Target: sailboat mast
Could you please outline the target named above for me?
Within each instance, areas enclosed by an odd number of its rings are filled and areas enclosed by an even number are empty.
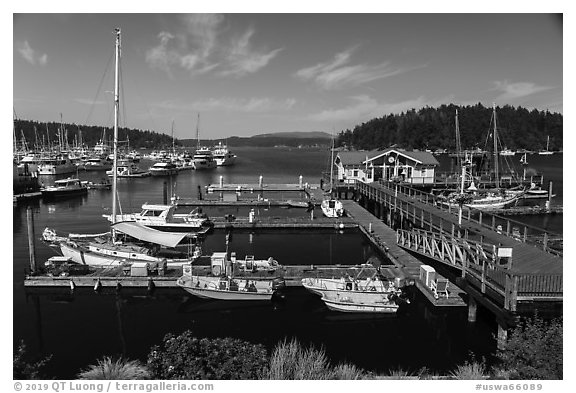
[[[330,170],[330,193],[332,198],[333,186],[333,180],[334,160],[333,156],[334,152],[334,137],[332,137],[331,153]]]
[[[497,139],[498,141],[497,134],[496,112],[496,107],[495,103],[493,103],[493,107],[494,127],[493,137],[494,149],[494,162],[495,178],[495,182],[496,188],[500,188],[499,177],[499,171],[498,154]]]
[[[172,157],[175,158],[175,153],[174,136],[174,120],[172,120],[171,132],[172,142]]]
[[[116,220],[117,208],[117,156],[118,134],[119,112],[119,71],[120,49],[120,42],[121,32],[120,28],[116,28],[115,31],[116,36],[115,53],[115,79],[114,102],[114,128],[113,151],[113,172],[112,195],[112,224],[114,224]],[[111,231],[114,238],[114,230]]]
[[[199,127],[199,120],[200,122],[199,117],[200,119],[199,114],[198,112],[197,123],[197,130],[196,128],[197,134],[197,149],[200,149],[200,144]]]
[[[455,118],[455,122],[456,142],[456,151],[457,163],[457,167],[461,167],[462,165],[462,161],[463,161],[461,156],[462,152],[461,145],[460,134],[458,116],[458,111],[456,108]]]

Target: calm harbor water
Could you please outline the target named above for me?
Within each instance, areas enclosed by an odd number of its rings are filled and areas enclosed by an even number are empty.
[[[53,355],[46,371],[53,378],[74,378],[78,371],[105,355],[118,355],[145,360],[151,346],[160,343],[165,334],[191,330],[199,337],[235,337],[262,344],[271,349],[280,341],[294,337],[304,344],[324,348],[331,361],[353,363],[366,369],[381,372],[399,369],[416,371],[423,367],[439,373],[447,372],[473,355],[478,359],[486,357],[489,362],[495,349],[495,322],[481,309],[476,323],[468,324],[466,308],[435,309],[418,293],[412,304],[401,307],[397,315],[372,317],[329,312],[320,299],[301,288],[288,288],[284,302],[258,305],[201,300],[188,295],[182,290],[156,290],[151,296],[142,290],[104,291],[96,295],[90,288],[75,290],[72,295],[67,289],[25,291],[23,286],[24,270],[28,264],[26,225],[26,205],[18,205],[13,208],[13,307],[14,346],[23,339],[31,355]],[[284,265],[331,264],[357,264],[376,258],[385,263],[358,232],[325,231],[319,232],[277,231],[234,232],[231,248],[240,257],[248,253],[260,258],[272,256]],[[199,186],[218,182],[221,175],[228,183],[257,183],[261,174],[265,183],[297,183],[300,175],[309,183],[319,183],[321,172],[327,168],[328,152],[319,150],[234,148],[239,157],[235,166],[203,172],[188,171],[177,175],[174,187],[178,196],[196,198]],[[93,233],[108,230],[107,222],[101,215],[110,212],[111,191],[90,190],[88,196],[46,203],[32,203],[37,238],[46,226],[62,232]],[[162,201],[163,178],[120,180],[118,193],[123,211],[137,211],[144,202],[158,203]],[[529,156],[530,165],[544,172],[547,180],[554,182],[555,203],[562,204],[562,155],[542,156]],[[562,215],[518,218],[526,222],[562,233]],[[204,254],[225,249],[225,235],[221,230],[208,236],[204,246]],[[298,216],[307,214],[304,209],[259,208],[256,215],[279,216]],[[55,254],[53,250],[37,240],[35,253],[40,262]],[[216,215],[229,213],[247,216],[247,210],[218,208],[207,212]],[[98,180],[102,174],[80,172],[79,176],[86,180]],[[441,164],[446,167],[447,159],[440,157]]]

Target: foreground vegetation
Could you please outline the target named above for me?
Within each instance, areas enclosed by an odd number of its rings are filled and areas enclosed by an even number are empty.
[[[494,379],[499,380],[563,380],[562,318],[548,322],[536,317],[520,321],[516,328],[511,331],[508,342],[497,354],[498,362],[490,368],[485,362],[472,359],[457,367],[446,375],[439,375],[425,368],[414,372],[407,370],[390,370],[387,374],[379,375],[347,363],[331,364],[323,349],[302,346],[296,339],[279,343],[270,355],[262,345],[231,338],[219,338],[211,339],[195,337],[189,330],[178,336],[169,333],[159,345],[152,347],[145,364],[137,360],[103,358],[79,373],[78,378],[95,380],[106,379],[118,380],[126,379],[199,380],[346,380],[375,379],[436,379],[469,380]],[[31,362],[25,360],[25,346],[21,344],[14,356],[14,379],[48,379],[40,372],[49,359]]]

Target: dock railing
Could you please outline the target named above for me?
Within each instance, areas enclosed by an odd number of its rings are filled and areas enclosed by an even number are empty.
[[[515,312],[517,301],[530,301],[563,298],[563,274],[522,273],[515,272],[512,264],[506,259],[502,265],[497,255],[497,249],[494,245],[417,229],[408,230],[397,229],[397,245],[455,267],[461,270],[462,276],[477,287],[484,295],[490,290],[498,294],[497,298],[501,299],[505,308]]]
[[[356,188],[360,192],[380,200],[387,197],[378,194],[378,186],[394,193],[394,199],[389,201],[394,207],[406,212],[407,216],[412,218],[413,220],[437,229],[441,232],[446,231],[441,217],[435,217],[433,210],[425,209],[410,201],[405,202],[398,198],[398,193],[407,196],[413,200],[454,215],[458,217],[459,209],[442,203],[443,199],[433,194],[401,184],[381,181],[377,183],[356,182]],[[462,218],[471,223],[474,223],[498,233],[522,242],[533,245],[557,256],[562,256],[562,235],[557,233],[524,223],[493,213],[471,208],[463,209]],[[466,239],[474,234],[463,228]],[[457,224],[452,224],[451,233],[459,229]]]

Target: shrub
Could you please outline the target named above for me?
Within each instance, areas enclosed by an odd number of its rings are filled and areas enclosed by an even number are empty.
[[[206,379],[220,380],[251,379],[259,379],[265,374],[268,366],[268,355],[266,349],[261,344],[253,344],[239,339],[227,338],[219,338],[211,339],[194,337],[191,331],[186,331],[179,336],[175,336],[171,334],[166,335],[161,345],[154,346],[149,353],[147,363],[154,379],[185,379],[189,380]]]
[[[109,357],[105,357],[101,360],[98,360],[96,365],[91,365],[86,370],[79,372],[78,379],[99,380],[139,380],[150,379],[150,372],[139,360],[131,360],[121,359],[113,360]]]
[[[276,380],[326,380],[330,379],[349,380],[361,379],[366,376],[365,372],[353,365],[345,364],[340,364],[334,367],[331,366],[324,350],[318,350],[312,347],[303,349],[296,339],[292,339],[290,342],[284,341],[276,346],[271,356],[267,379]]]
[[[504,346],[498,353],[497,357],[501,361],[500,368],[509,372],[509,378],[526,380],[535,379],[563,379],[563,331],[561,318],[547,322],[535,316],[529,319],[521,320],[517,326],[510,332],[509,337]]]
[[[484,363],[474,362],[471,363],[467,361],[462,365],[458,366],[455,370],[450,373],[450,378],[458,380],[481,380],[489,378],[486,372],[486,368]]]
[[[14,354],[13,359],[13,378],[19,380],[42,379],[47,379],[42,374],[42,370],[46,364],[51,358],[51,356],[35,361],[29,361],[24,358],[27,358],[25,341],[20,341],[18,348]]]

